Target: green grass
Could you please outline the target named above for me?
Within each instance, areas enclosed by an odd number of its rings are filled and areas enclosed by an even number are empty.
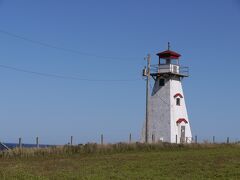
[[[77,179],[100,179],[104,180],[109,179],[184,179],[240,179],[240,145],[215,145],[211,144],[195,145],[181,145],[159,144],[153,145],[135,144],[131,145],[123,144],[118,145],[108,145],[104,146],[94,145],[90,145],[74,147],[63,147],[48,149],[18,149],[11,152],[0,154],[0,179]]]

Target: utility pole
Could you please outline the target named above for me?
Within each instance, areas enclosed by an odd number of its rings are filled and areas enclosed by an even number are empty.
[[[148,134],[149,128],[148,126],[149,122],[148,124],[149,118],[149,89],[150,73],[150,65],[151,57],[149,53],[147,56],[147,70],[146,74],[147,78],[146,83],[146,120],[145,124],[146,122],[145,127],[145,143],[148,143],[148,139],[149,133]]]

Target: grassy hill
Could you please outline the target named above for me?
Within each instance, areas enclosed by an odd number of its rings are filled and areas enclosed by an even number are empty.
[[[100,179],[104,180],[109,179],[240,179],[240,145],[235,144],[221,145],[212,144],[192,145],[182,145],[160,144],[151,145],[137,144],[128,145],[124,144],[106,145],[102,146],[89,144],[84,146],[66,147],[60,147],[44,149],[16,149],[10,152],[0,152],[0,179]]]

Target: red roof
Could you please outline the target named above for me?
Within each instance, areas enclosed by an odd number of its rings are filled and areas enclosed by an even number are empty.
[[[157,54],[159,57],[159,58],[166,59],[179,59],[179,58],[181,55],[175,52],[170,50],[166,50],[166,51],[161,52]]]

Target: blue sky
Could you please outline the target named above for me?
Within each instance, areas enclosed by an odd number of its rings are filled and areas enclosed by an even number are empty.
[[[197,135],[202,139],[210,139],[214,134],[218,140],[228,136],[233,140],[240,139],[239,129],[240,123],[239,115],[240,67],[239,55],[240,49],[240,2],[236,0],[204,0],[200,1],[156,0],[128,0],[116,1],[104,0],[100,1],[54,0],[33,1],[29,0],[0,0],[0,65],[9,66],[32,71],[82,78],[92,80],[117,80],[115,81],[85,81],[44,77],[15,71],[0,67],[0,118],[1,124],[0,139],[5,142],[16,142],[18,137],[22,137],[24,142],[33,143],[35,137],[39,135],[41,143],[63,144],[69,141],[69,137],[73,134],[75,143],[84,143],[90,141],[99,141],[101,132],[106,138],[107,142],[125,141],[131,131],[135,140],[139,138],[145,112],[145,83],[141,77],[141,71],[145,63],[143,59],[149,52],[152,56],[152,61],[157,62],[156,53],[167,49],[167,42],[170,41],[172,49],[182,54],[181,64],[190,67],[190,77],[184,80],[184,89],[193,135]],[[77,53],[44,46],[9,35],[1,31],[8,32],[35,41],[46,43],[50,45],[77,51]]]

